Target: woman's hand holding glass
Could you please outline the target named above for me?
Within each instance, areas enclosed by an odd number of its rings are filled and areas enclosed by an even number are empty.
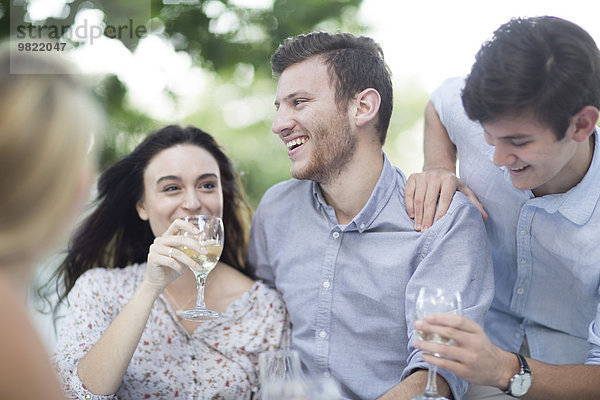
[[[194,227],[191,223],[187,222],[182,219],[175,219],[163,234],[155,239],[149,250],[145,279],[145,282],[156,289],[159,293],[163,291],[166,286],[185,272],[186,268],[193,269],[196,262],[179,248],[185,247],[200,250],[200,243],[191,236],[182,235],[181,232],[194,232]]]

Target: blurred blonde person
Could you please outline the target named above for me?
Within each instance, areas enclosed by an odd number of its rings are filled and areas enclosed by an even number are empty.
[[[55,399],[64,398],[45,349],[28,317],[26,306],[26,294],[33,265],[51,252],[72,225],[87,198],[94,173],[94,158],[90,151],[93,141],[91,132],[99,125],[99,114],[83,88],[73,78],[61,60],[24,53],[13,53],[12,58],[8,47],[2,46],[0,50],[0,185],[0,303],[0,395],[0,399],[19,399],[32,398]],[[47,74],[31,74],[27,72],[41,70]],[[11,61],[13,70],[21,73],[11,75]]]

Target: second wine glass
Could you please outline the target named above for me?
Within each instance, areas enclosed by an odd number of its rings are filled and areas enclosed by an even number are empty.
[[[421,319],[428,314],[462,314],[462,310],[461,297],[459,292],[435,288],[422,287],[419,291],[415,306],[417,319]],[[437,367],[433,365],[428,365],[428,377],[425,391],[419,395],[412,398],[409,400],[448,400],[447,398],[439,394],[437,388]],[[425,334],[421,331],[417,331],[417,335],[420,340],[428,341],[438,343],[450,344],[452,341],[437,334]],[[437,353],[433,355],[440,357]]]
[[[179,314],[183,319],[195,321],[215,319],[219,317],[219,313],[215,311],[207,309],[204,300],[204,290],[206,279],[208,275],[216,265],[222,253],[224,244],[224,229],[222,219],[216,216],[204,215],[187,216],[184,220],[192,224],[196,228],[194,232],[183,231],[184,235],[192,237],[199,242],[199,250],[194,249],[183,246],[179,248],[197,263],[190,267],[196,277],[197,285],[197,298],[195,307],[193,309],[180,312]]]
[[[262,400],[341,400],[340,388],[336,381],[330,377],[318,377],[305,375],[302,370],[298,352],[293,350],[273,350],[261,353],[260,352],[258,361]]]

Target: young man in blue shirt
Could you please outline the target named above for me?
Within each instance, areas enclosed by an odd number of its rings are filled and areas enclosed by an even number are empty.
[[[492,39],[483,45],[468,77],[448,80],[434,92],[426,109],[424,173],[411,176],[406,188],[408,213],[415,218],[415,228],[427,231],[433,218],[439,193],[436,218],[441,218],[457,187],[482,209],[494,264],[495,297],[485,321],[485,330],[467,318],[430,317],[416,323],[418,329],[440,333],[455,340],[455,347],[416,342],[416,348],[439,353],[446,358],[423,356],[425,360],[452,371],[473,384],[469,391],[469,398],[502,398],[510,396],[531,399],[592,399],[600,396],[600,232],[600,162],[597,124],[600,105],[600,52],[590,35],[577,25],[555,17],[513,19],[499,28]],[[460,179],[454,175],[458,154]]]
[[[308,374],[330,376],[339,381],[345,399],[407,399],[423,391],[427,377],[421,352],[413,348],[415,299],[420,286],[440,287],[462,293],[465,316],[481,322],[491,300],[493,286],[490,261],[483,224],[476,208],[465,197],[457,196],[443,219],[426,233],[415,232],[404,203],[405,176],[392,166],[382,150],[392,110],[392,84],[380,47],[370,38],[318,32],[289,39],[276,51],[271,61],[274,73],[279,76],[275,105],[277,110],[272,129],[285,144],[291,163],[292,179],[269,188],[253,217],[249,254],[249,261],[256,276],[274,285],[282,293],[289,311],[292,328],[292,348],[297,350]],[[447,371],[440,371],[439,388],[446,395],[462,399],[467,383]]]

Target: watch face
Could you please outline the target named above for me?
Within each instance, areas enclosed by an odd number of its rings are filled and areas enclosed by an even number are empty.
[[[531,385],[532,379],[530,374],[524,373],[526,374],[519,374],[514,376],[510,387],[512,396],[521,396],[525,394],[529,389]]]

